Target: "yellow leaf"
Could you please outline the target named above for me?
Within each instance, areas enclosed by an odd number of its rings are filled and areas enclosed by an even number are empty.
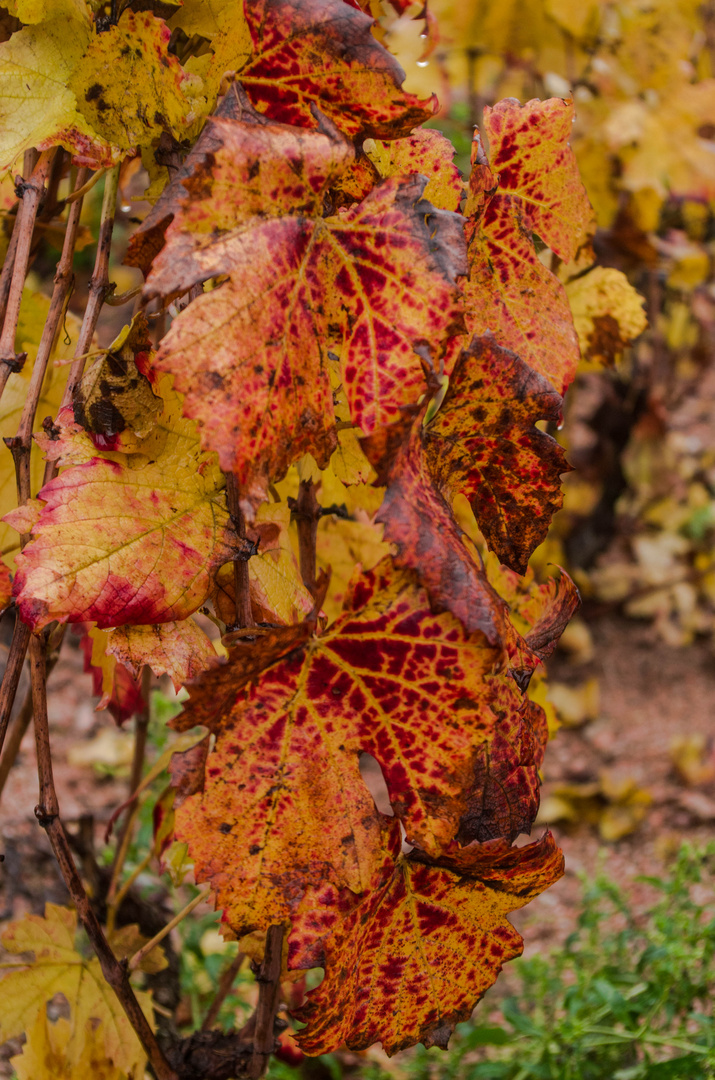
[[[156,676],[169,674],[177,691],[181,685],[209,668],[217,660],[217,654],[209,638],[192,618],[155,625],[125,625],[109,631],[106,636],[106,653],[114,657],[138,679],[144,664],[148,665]]]
[[[15,346],[18,351],[27,351],[28,357],[21,372],[10,375],[0,402],[0,434],[2,438],[16,436],[18,429],[36,355],[50,302],[44,295],[26,288],[23,295]],[[41,430],[43,421],[48,415],[54,419],[58,411],[69,371],[68,367],[55,367],[50,361],[36,412],[35,430]],[[17,506],[16,476],[12,456],[8,448],[0,443],[0,518]],[[19,538],[16,530],[0,520],[0,552],[12,569],[19,547]],[[31,455],[31,485],[33,493],[37,493],[42,481],[45,465],[39,448],[33,444]],[[78,331],[78,320],[69,314],[59,335],[62,351],[72,349],[64,341],[64,328],[74,339]],[[55,345],[52,356],[58,351]]]
[[[90,24],[90,11],[86,0],[8,0],[4,6],[24,24],[36,24],[54,18],[66,18],[88,28]]]
[[[189,616],[203,604],[212,589],[212,570],[232,558],[238,544],[225,504],[225,481],[214,454],[200,451],[195,423],[182,417],[180,397],[170,390],[170,380],[162,380],[157,387],[164,404],[162,416],[145,440],[129,437],[130,452],[98,453],[65,470],[41,491],[45,506],[28,545],[18,558],[19,604],[26,618],[36,627],[49,621],[92,621],[103,627],[178,621]],[[86,434],[70,422],[63,427],[56,444],[71,449],[76,440],[84,452],[93,445]],[[117,594],[124,594],[118,608]],[[116,445],[123,446],[121,434]]]
[[[24,1033],[36,1019],[38,1010],[57,993],[62,993],[69,1003],[72,1050],[76,1061],[87,1049],[92,1027],[101,1024],[103,1056],[118,1069],[128,1073],[141,1070],[145,1061],[144,1051],[116,996],[104,979],[97,958],[88,960],[75,950],[74,943],[77,926],[76,913],[48,902],[44,917],[29,915],[6,926],[2,935],[3,947],[10,954],[34,953],[34,959],[21,969],[13,970],[0,981],[0,1039],[4,1041]],[[150,1023],[153,1023],[150,994],[136,992],[141,1007]]]
[[[178,60],[168,50],[170,31],[164,22],[149,13],[125,10],[118,23],[102,33],[94,35],[81,62],[70,79],[69,86],[76,96],[79,110],[89,124],[107,140],[127,150],[146,145],[166,131],[176,136],[180,135],[189,110],[181,86],[184,75]]]
[[[66,17],[57,17],[35,26],[24,27],[0,46],[0,173],[10,169],[24,150],[34,146],[43,147],[59,143],[78,154],[83,163],[95,166],[112,164],[118,149],[102,142],[84,118],[78,113],[75,95],[67,85],[77,67],[90,40],[89,18],[85,25],[77,19],[69,23]]]
[[[596,267],[588,273],[567,284],[566,289],[579,341],[582,359],[608,365],[612,365],[626,346],[630,345],[647,326],[643,299],[630,284],[622,272],[613,268]]]
[[[550,682],[548,692],[548,696],[556,711],[558,719],[567,727],[576,727],[598,717],[600,704],[599,682],[597,677],[592,677],[576,687],[556,682]]]
[[[358,520],[345,520],[333,514],[322,518],[319,524],[317,542],[317,556],[318,566],[323,569],[331,568],[330,586],[323,607],[331,622],[340,614],[350,581],[358,564],[365,570],[371,570],[390,550],[390,545],[382,540],[383,526],[375,524],[364,515]]]
[[[104,1045],[104,1032],[101,1024],[88,1026],[82,1052],[77,1056],[72,1024],[64,1018],[59,1018],[55,1023],[49,1021],[45,1008],[41,1008],[34,1022],[27,1032],[27,1039],[21,1055],[10,1058],[17,1080],[126,1080],[126,1073],[118,1069],[106,1056]]]
[[[183,6],[168,21],[169,27],[173,30],[180,27],[189,37],[195,34],[211,39],[223,29],[223,18],[236,6],[236,0],[183,0]]]

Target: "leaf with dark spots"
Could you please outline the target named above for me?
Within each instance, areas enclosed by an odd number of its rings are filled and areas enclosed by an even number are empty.
[[[205,447],[217,450],[222,467],[238,478],[247,515],[265,498],[268,484],[305,452],[311,452],[321,468],[327,465],[336,443],[329,365],[331,352],[340,355],[340,375],[353,423],[367,433],[399,416],[401,406],[417,399],[425,386],[421,360],[414,349],[429,344],[434,349],[461,326],[456,278],[464,269],[460,218],[421,201],[424,179],[393,177],[374,189],[361,204],[324,219],[320,210],[321,195],[353,158],[353,149],[338,133],[298,131],[276,123],[263,127],[223,121],[221,146],[184,181],[189,190],[213,193],[209,202],[197,196],[179,212],[167,232],[167,243],[148,278],[147,295],[173,294],[204,278],[228,273],[230,281],[195,301],[175,319],[157,354],[157,368],[175,373],[177,388],[186,393],[185,412],[197,421]],[[265,184],[282,192],[277,203],[267,197]],[[251,180],[253,163],[260,162],[260,173]]]
[[[468,807],[461,821],[457,839],[461,845],[474,840],[482,842],[504,837],[510,843],[522,832],[529,833],[538,812],[540,779],[538,771],[543,759],[548,733],[545,715],[541,707],[523,696],[511,678],[499,676],[490,680],[489,707],[496,718],[491,739],[477,751],[473,783],[468,798]]]
[[[217,83],[225,71],[235,71],[257,109],[276,120],[300,127],[314,127],[316,122],[311,106],[316,106],[351,138],[361,135],[392,139],[407,134],[415,127],[432,117],[438,105],[435,96],[425,102],[400,89],[405,75],[399,64],[372,34],[373,19],[337,0],[253,0],[245,5],[236,4],[213,41],[214,56],[209,75]]]
[[[201,450],[193,423],[181,417],[181,400],[170,388],[170,380],[165,379],[156,386],[163,402],[163,411],[149,435],[141,441],[133,437],[129,452],[98,452],[82,429],[68,429],[58,440],[67,459],[76,461],[41,489],[39,497],[44,504],[32,532],[32,538],[18,558],[15,593],[22,618],[36,630],[53,621],[95,621],[100,627],[173,622],[186,618],[199,608],[211,593],[213,572],[237,552],[252,550],[250,543],[237,537],[226,507],[225,481],[214,456]]]
[[[566,626],[580,606],[580,594],[574,582],[563,569],[558,568],[559,574],[542,583],[536,583],[531,567],[521,576],[498,562],[494,556],[489,556],[486,563],[487,576],[493,588],[508,606],[511,623],[515,632],[506,643],[511,666],[532,669],[552,654]]]
[[[457,359],[444,400],[433,419],[424,427],[425,407],[410,424],[408,418],[362,441],[363,449],[379,474],[376,482],[388,488],[377,519],[385,524],[385,537],[397,545],[399,562],[418,570],[435,603],[453,610],[468,628],[497,633],[503,624],[502,603],[467,550],[447,501],[461,491],[467,496],[489,546],[503,562],[522,573],[534,548],[543,540],[554,512],[561,506],[560,474],[568,469],[558,443],[535,427],[535,421],[560,417],[561,399],[546,381],[488,336],[476,339]]]
[[[468,1019],[478,1001],[493,983],[505,962],[521,954],[523,941],[505,917],[560,878],[564,860],[549,833],[541,841],[516,850],[500,845],[471,845],[437,866],[420,854],[395,857],[388,851],[383,858],[383,880],[356,905],[343,895],[335,894],[332,912],[322,895],[323,921],[318,928],[299,916],[289,938],[289,962],[297,967],[320,959],[325,969],[325,979],[295,1016],[307,1025],[295,1038],[309,1056],[332,1052],[342,1043],[357,1051],[379,1041],[389,1056],[418,1042],[445,1047],[457,1023]],[[318,949],[309,945],[315,931],[324,933]]]
[[[565,288],[537,257],[533,231],[567,262],[594,232],[594,216],[568,142],[573,116],[573,104],[557,99],[530,102],[524,106],[509,98],[484,112],[484,128],[490,142],[491,166],[476,132],[472,155],[472,168],[466,209],[470,268],[465,290],[466,323],[472,334],[493,331],[499,344],[510,348],[562,392],[571,382],[581,355]]]
[[[78,424],[90,433],[109,437],[117,435],[128,428],[139,437],[147,435],[154,425],[162,411],[162,400],[154,392],[147,373],[152,346],[148,334],[148,323],[144,315],[140,313],[112,344],[106,354],[94,362],[84,375],[78,386],[73,399],[74,418]]]
[[[492,667],[496,650],[486,648],[482,636],[469,636],[453,615],[432,613],[427,597],[410,574],[395,571],[389,558],[354,580],[344,613],[322,637],[309,637],[301,648],[263,670],[252,683],[240,658],[220,669],[198,685],[177,725],[182,728],[201,722],[217,733],[216,747],[208,760],[204,794],[186,803],[177,814],[177,837],[188,843],[198,880],[210,882],[236,933],[289,918],[307,888],[326,882],[360,892],[368,887],[380,825],[371,798],[360,777],[358,754],[370,753],[381,765],[394,811],[404,823],[408,837],[435,853],[455,835],[473,770],[475,748],[489,738],[493,716],[485,707],[483,673]],[[261,849],[254,859],[244,855],[254,842]],[[229,836],[219,832],[220,824],[236,823]],[[232,691],[230,665],[237,663]],[[467,698],[473,705],[454,707]]]
[[[210,160],[212,153],[222,145],[212,122],[208,122],[181,167],[175,174],[143,221],[132,233],[124,260],[126,265],[139,267],[147,275],[154,260],[163,246],[166,229],[179,209],[187,194],[182,182],[192,174],[198,163]],[[221,100],[214,114],[215,119],[241,119],[246,123],[267,121],[250,107],[245,95],[241,94],[235,84]]]

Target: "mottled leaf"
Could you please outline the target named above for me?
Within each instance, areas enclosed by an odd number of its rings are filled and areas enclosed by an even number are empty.
[[[419,1042],[444,1048],[456,1024],[469,1018],[475,1005],[495,980],[505,962],[521,954],[523,941],[505,917],[562,876],[564,859],[549,833],[539,843],[508,851],[503,846],[474,845],[459,852],[454,869],[422,863],[419,856],[385,857],[381,884],[337,918],[333,931],[323,941],[325,978],[296,1016],[308,1025],[295,1036],[302,1049],[311,1056],[331,1052],[343,1043],[357,1051],[379,1040],[388,1055]],[[291,964],[302,964],[299,926],[290,939],[294,945]]]
[[[278,125],[265,126],[223,121],[224,144],[183,183],[195,197],[174,220],[148,282],[149,293],[174,293],[205,277],[229,273],[228,283],[193,302],[173,323],[160,348],[156,367],[174,372],[178,388],[187,394],[185,412],[196,419],[206,445],[217,450],[223,468],[236,472],[249,510],[264,498],[269,479],[283,475],[290,462],[309,450],[323,468],[335,445],[329,366],[331,349],[340,355],[341,376],[353,422],[367,432],[398,417],[401,405],[417,398],[425,386],[421,363],[414,349],[417,344],[434,346],[458,325],[455,278],[462,269],[459,219],[420,200],[424,179],[394,177],[380,185],[359,205],[327,220],[317,212],[320,195],[353,153],[335,134],[298,132]],[[244,217],[261,203],[263,173],[277,181],[290,180],[290,202],[265,205],[270,217]],[[213,200],[214,183],[232,197]],[[222,176],[234,176],[234,187],[224,189]],[[247,210],[243,210],[243,189],[247,190]]]
[[[570,259],[593,231],[592,213],[568,141],[574,106],[559,99],[531,102],[523,107],[510,98],[485,112],[485,130],[489,137],[492,160],[491,167],[476,133],[473,149],[469,196],[466,207],[470,270],[465,290],[466,323],[471,333],[493,332],[499,344],[510,348],[561,391],[572,381],[579,358],[578,343],[564,287],[537,257],[532,234],[534,230],[562,258]]]
[[[500,602],[465,548],[447,501],[461,490],[468,498],[484,537],[501,561],[522,573],[534,548],[544,539],[552,516],[561,505],[560,474],[568,469],[558,443],[535,427],[537,419],[559,419],[562,400],[545,379],[529,369],[516,355],[497,346],[491,336],[476,339],[458,357],[444,400],[429,424],[423,426],[424,409],[410,425],[407,420],[363,441],[363,446],[378,471],[378,483],[389,483],[386,497],[377,519],[385,523],[386,537],[397,544],[400,561],[418,570],[436,602],[452,609],[470,628],[498,631]]]
[[[179,726],[202,723],[219,732],[215,750],[208,758],[204,796],[188,801],[177,813],[177,837],[188,842],[199,880],[209,880],[236,933],[286,918],[307,886],[330,880],[358,892],[366,887],[379,824],[358,770],[358,753],[369,752],[381,765],[394,811],[405,821],[408,837],[432,852],[452,838],[463,808],[462,796],[470,780],[475,749],[489,734],[493,717],[484,706],[482,673],[491,667],[496,651],[484,648],[483,638],[471,638],[450,614],[432,615],[427,598],[407,574],[396,572],[388,559],[354,580],[344,615],[321,637],[308,639],[303,648],[263,672],[248,689],[240,672],[233,694],[226,679],[218,690],[213,675],[195,690]]]
[[[107,709],[119,725],[143,710],[146,704],[142,695],[140,682],[136,680],[122,663],[118,664],[115,657],[107,654],[108,633],[92,625],[78,627],[83,633],[80,643],[84,656],[84,671],[92,674],[93,686],[93,693],[100,698],[96,710]]]
[[[75,950],[74,942],[77,926],[77,917],[74,911],[47,902],[44,916],[30,915],[6,925],[1,940],[6,951],[13,954],[33,953],[34,957],[22,968],[10,971],[0,982],[0,1036],[3,1042],[24,1033],[34,1021],[38,1011],[58,993],[62,993],[70,1005],[72,1029],[78,1054],[82,1053],[92,1026],[99,1020],[103,1034],[105,1056],[125,1073],[144,1066],[145,1056],[138,1039],[116,996],[104,979],[97,958],[88,960]],[[149,1021],[153,1022],[150,996],[146,992],[134,991]]]
[[[255,0],[235,4],[219,21],[222,30],[213,38],[214,57],[211,72],[217,81],[226,70],[234,70],[257,108],[273,119],[307,128],[316,125],[311,106],[315,103],[345,134],[392,138],[404,135],[433,115],[437,107],[436,97],[424,102],[400,89],[405,75],[397,62],[375,39],[370,31],[374,20],[344,4],[343,0]]]
[[[458,839],[462,845],[474,840],[482,842],[504,837],[511,843],[522,832],[528,833],[538,813],[540,780],[538,770],[543,760],[548,734],[544,711],[541,707],[523,696],[512,679],[503,675],[490,679],[489,707],[496,717],[490,741],[478,749],[473,784],[469,794],[468,807],[460,823]]]
[[[407,137],[389,142],[369,140],[363,145],[364,151],[383,179],[398,173],[402,175],[416,173],[426,176],[429,181],[424,192],[424,198],[440,209],[457,211],[465,192],[465,186],[461,174],[452,161],[455,151],[451,141],[434,129],[419,128]]]
[[[39,492],[45,505],[33,530],[33,539],[19,556],[15,587],[22,618],[37,629],[56,619],[61,622],[92,620],[102,627],[179,621],[187,617],[205,602],[211,590],[211,571],[233,557],[234,552],[251,546],[236,537],[225,504],[224,479],[212,455],[200,451],[194,425],[180,416],[180,400],[163,384],[164,413],[142,445],[144,452],[98,454],[66,469]],[[90,442],[88,436],[79,434],[79,442]]]
[[[175,689],[209,669],[218,662],[217,654],[209,638],[191,617],[178,622],[169,622],[156,625],[125,625],[109,631],[107,635],[106,652],[138,678],[144,665],[148,665],[157,677],[167,673],[173,681]]]
[[[98,132],[104,140],[127,151],[149,143],[166,131],[176,136],[181,134],[190,107],[181,87],[184,73],[176,57],[169,52],[170,31],[164,22],[149,13],[124,10],[117,24],[93,36],[68,85],[76,97],[78,109],[93,130]]]
[[[506,99],[484,109],[484,132],[488,140],[491,170],[498,179],[499,196],[518,196],[522,205],[525,223],[565,262],[571,261],[581,246],[589,240],[595,230],[595,220],[579,171],[575,156],[569,144],[575,113],[573,102],[552,98],[543,102],[535,99],[522,106],[513,99]]]
[[[162,400],[153,390],[148,374],[148,364],[152,341],[148,338],[148,323],[144,315],[139,315],[112,344],[106,354],[95,361],[84,374],[74,395],[73,406],[75,421],[88,432],[111,438],[128,428],[140,437],[147,435],[162,413]]]

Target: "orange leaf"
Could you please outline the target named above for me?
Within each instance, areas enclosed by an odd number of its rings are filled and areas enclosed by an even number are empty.
[[[395,571],[389,559],[354,579],[344,614],[327,632],[268,669],[244,693],[245,677],[239,669],[233,694],[227,677],[218,691],[214,673],[197,687],[178,726],[205,723],[217,732],[216,748],[207,761],[205,791],[177,810],[177,839],[187,841],[199,881],[209,881],[236,934],[288,918],[307,886],[329,881],[357,892],[368,887],[379,826],[372,799],[359,774],[358,754],[371,753],[382,767],[393,808],[404,823],[410,839],[435,852],[454,837],[473,772],[475,749],[489,735],[494,718],[486,706],[483,672],[491,668],[495,651],[484,647],[483,637],[473,637],[449,614],[433,615],[425,593],[415,586],[411,575]]]
[[[107,654],[113,656],[136,677],[140,676],[142,668],[146,663],[157,677],[167,673],[171,677],[176,689],[218,663],[218,658],[211,641],[191,617],[179,622],[169,622],[157,625],[125,625],[112,630],[107,635]]]
[[[427,177],[429,181],[423,196],[440,209],[457,211],[465,192],[461,174],[452,161],[455,151],[454,146],[444,135],[432,129],[419,128],[407,137],[389,142],[370,141],[363,145],[363,149],[381,177],[386,178],[396,174],[418,173]]]
[[[15,592],[22,618],[37,630],[55,619],[60,622],[92,620],[102,627],[179,621],[189,616],[205,602],[212,589],[212,570],[233,557],[235,551],[252,546],[236,536],[226,508],[223,477],[213,455],[201,452],[193,424],[180,416],[181,402],[163,381],[161,389],[164,409],[153,430],[143,440],[119,435],[115,443],[128,451],[97,452],[89,436],[74,424],[62,429],[58,441],[62,448],[60,461],[78,460],[43,488],[39,495],[45,504],[33,528],[32,539],[19,556]],[[13,512],[6,519],[13,525]]]
[[[434,418],[424,427],[420,413],[410,427],[406,420],[362,442],[365,452],[378,471],[378,482],[389,486],[377,520],[385,523],[385,537],[398,545],[399,561],[418,570],[435,601],[451,609],[468,627],[488,633],[488,619],[498,626],[496,613],[501,603],[461,541],[461,532],[446,501],[460,491],[466,495],[489,546],[502,561],[522,574],[532,552],[545,536],[553,514],[561,506],[560,474],[568,469],[558,443],[535,427],[536,419],[558,419],[561,412],[561,398],[544,378],[532,371],[515,355],[499,347],[490,335],[476,339],[458,357],[446,395]]]
[[[325,219],[320,209],[326,187],[352,159],[353,149],[333,131],[304,132],[274,124],[218,120],[223,144],[183,182],[193,197],[167,229],[167,244],[155,263],[147,285],[149,295],[175,293],[204,278],[228,273],[230,281],[195,301],[174,321],[158,352],[156,367],[174,372],[178,389],[186,392],[185,413],[196,419],[205,445],[217,450],[223,469],[235,472],[244,493],[247,513],[265,498],[269,479],[283,475],[290,463],[308,450],[324,468],[335,445],[333,403],[328,364],[339,353],[342,379],[353,423],[367,432],[398,417],[401,405],[416,399],[425,387],[417,346],[437,345],[459,326],[455,276],[463,270],[460,219],[420,201],[425,179],[392,177],[378,187],[359,205]],[[274,187],[283,195],[277,204],[266,196]]]
[[[296,1016],[308,1024],[295,1038],[308,1055],[328,1054],[343,1043],[355,1051],[379,1041],[389,1055],[418,1042],[445,1048],[456,1023],[468,1019],[475,1005],[495,980],[505,962],[521,954],[523,941],[505,917],[562,876],[564,858],[548,832],[538,843],[512,850],[502,843],[470,846],[432,866],[424,863],[419,853],[395,859],[392,853],[385,854],[382,882],[359,903],[340,896],[333,929],[322,943],[325,978]],[[299,922],[289,941],[289,963],[297,968],[317,959],[315,949],[303,948],[303,939],[312,937]]]
[[[316,126],[311,106],[315,105],[349,136],[393,138],[406,134],[437,112],[436,97],[424,102],[400,89],[405,74],[395,59],[376,41],[371,32],[373,20],[339,0],[250,0],[213,42],[216,55],[211,70],[219,76],[228,69],[234,70],[258,110],[279,121],[301,127]]]
[[[100,697],[96,710],[107,709],[119,725],[143,709],[145,705],[140,684],[125,667],[112,656],[107,656],[107,633],[92,625],[80,626],[76,628],[84,631],[80,643],[84,656],[84,671],[92,674],[93,683],[93,693]]]
[[[489,138],[492,160],[490,167],[477,132],[473,149],[469,199],[467,204],[470,272],[465,289],[466,320],[470,333],[479,334],[492,330],[500,344],[514,350],[523,360],[563,391],[573,378],[581,354],[566,293],[560,282],[538,259],[531,232],[536,232],[559,256],[568,262],[594,231],[593,216],[568,139],[573,118],[573,103],[554,99],[543,102],[534,99],[523,107],[510,98],[485,112],[485,131]]]

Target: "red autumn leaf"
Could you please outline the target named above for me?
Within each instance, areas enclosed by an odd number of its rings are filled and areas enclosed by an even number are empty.
[[[328,1054],[343,1043],[355,1051],[380,1041],[388,1056],[418,1042],[445,1047],[456,1024],[469,1018],[475,1005],[495,980],[505,962],[521,954],[523,941],[505,917],[562,876],[564,858],[548,832],[538,843],[514,850],[502,845],[472,845],[444,858],[445,866],[424,863],[420,854],[395,859],[394,849],[385,853],[381,882],[359,902],[343,894],[338,898],[334,927],[319,945],[326,977],[296,1016],[308,1025],[295,1036],[300,1046],[308,1055]],[[310,944],[312,932],[298,921],[289,941],[290,964],[297,967],[317,959],[315,945],[302,948],[305,937]]]
[[[485,540],[501,561],[522,574],[533,551],[545,536],[552,516],[562,503],[559,475],[567,470],[563,452],[554,439],[535,428],[536,420],[560,418],[561,398],[544,378],[529,369],[516,355],[496,345],[491,335],[475,339],[457,359],[444,400],[432,420],[424,427],[420,413],[409,430],[406,422],[363,442],[363,448],[378,472],[378,482],[389,485],[378,519],[385,523],[385,537],[397,544],[400,561],[419,570],[436,602],[445,604],[470,626],[476,615],[462,610],[476,602],[483,579],[461,541],[460,532],[445,501],[461,491],[468,498]]]
[[[257,109],[276,120],[300,127],[316,126],[311,107],[314,103],[349,137],[397,138],[432,117],[437,108],[436,97],[424,102],[400,89],[405,74],[395,59],[372,35],[373,19],[340,0],[252,0],[241,13],[240,8],[213,44],[216,54],[211,69],[218,75],[229,69],[235,71]]]
[[[226,507],[225,482],[213,455],[201,452],[194,426],[180,415],[181,402],[164,381],[161,385],[163,411],[153,430],[143,440],[122,434],[116,443],[123,450],[99,453],[88,435],[74,424],[62,428],[58,439],[61,464],[75,460],[39,492],[43,505],[32,528],[32,538],[18,557],[15,591],[21,617],[36,630],[53,621],[95,621],[99,627],[170,622],[185,619],[202,605],[213,589],[212,572],[238,552],[252,549],[250,543],[237,537]],[[22,508],[6,516],[8,522],[23,530],[26,510]]]
[[[388,142],[372,141],[364,144],[365,153],[383,178],[398,174],[420,173],[428,178],[429,182],[423,196],[438,208],[454,211],[458,210],[465,193],[465,186],[460,171],[453,163],[455,149],[451,142],[441,133],[432,129],[420,128],[404,138]]]
[[[434,615],[424,592],[415,586],[411,575],[395,572],[389,559],[354,580],[344,613],[323,636],[306,641],[304,647],[267,669],[245,690],[245,672],[240,668],[231,693],[229,664],[219,690],[213,676],[198,685],[178,726],[204,723],[217,733],[216,747],[208,760],[204,795],[186,803],[177,814],[177,838],[187,841],[199,881],[208,880],[236,933],[288,918],[307,887],[327,880],[358,892],[368,887],[379,824],[371,798],[359,774],[358,755],[371,753],[382,767],[393,808],[405,824],[408,837],[435,852],[455,835],[472,773],[476,746],[489,737],[493,716],[485,706],[483,672],[492,666],[496,650],[485,648],[483,638],[468,635],[458,621],[448,614]]]
[[[195,301],[175,319],[158,352],[156,367],[174,372],[178,389],[186,393],[185,413],[196,419],[205,445],[217,450],[222,467],[237,474],[248,510],[264,498],[268,481],[283,474],[290,462],[309,450],[323,467],[335,446],[333,403],[328,368],[332,354],[339,354],[341,376],[353,423],[367,432],[398,417],[401,405],[416,399],[424,389],[424,375],[414,346],[435,347],[459,325],[455,276],[462,271],[459,218],[420,201],[424,179],[394,177],[373,190],[363,202],[332,217],[322,217],[322,195],[353,157],[353,149],[334,132],[302,132],[282,126],[219,121],[223,144],[183,182],[193,197],[167,230],[167,242],[148,280],[149,293],[173,294],[204,278],[228,273],[230,281]],[[276,204],[267,195],[275,189],[282,195]]]
[[[506,675],[490,679],[489,707],[496,717],[492,737],[478,751],[468,808],[460,824],[458,839],[462,845],[474,840],[481,842],[505,837],[510,843],[522,832],[529,833],[538,812],[540,779],[537,771],[542,763],[548,737],[548,730],[543,708],[522,695],[514,681]]]
[[[116,723],[120,725],[144,708],[145,704],[141,691],[140,682],[120,663],[106,654],[106,633],[93,627],[80,625],[75,628],[82,631],[80,643],[84,656],[84,671],[92,674],[93,693],[100,698],[97,709],[107,709],[113,717]]]
[[[469,199],[467,205],[470,271],[465,290],[466,322],[471,333],[480,334],[491,329],[500,344],[514,350],[527,364],[549,379],[562,392],[573,378],[580,353],[567,296],[561,283],[538,259],[531,232],[535,232],[562,258],[568,261],[593,232],[593,215],[568,141],[573,115],[573,104],[556,99],[530,102],[523,107],[509,99],[485,111],[485,131],[490,141],[491,165],[485,155],[477,132],[473,149]]]

